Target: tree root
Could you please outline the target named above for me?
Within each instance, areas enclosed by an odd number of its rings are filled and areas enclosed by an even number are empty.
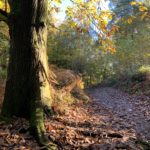
[[[46,134],[46,130],[44,124],[44,112],[43,108],[38,107],[38,108],[35,109],[35,111],[32,111],[30,122],[30,129],[33,136],[34,136],[42,150],[56,150],[58,149],[56,145],[55,144],[50,142]]]

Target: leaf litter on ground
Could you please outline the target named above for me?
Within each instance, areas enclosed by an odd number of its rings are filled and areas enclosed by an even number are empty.
[[[64,114],[58,114],[54,116],[50,117],[46,117],[45,122],[46,129],[47,135],[51,141],[57,144],[60,150],[118,150],[141,150],[148,149],[149,136],[150,132],[148,124],[150,120],[149,121],[149,116],[150,110],[148,106],[147,100],[135,96],[131,96],[125,93],[115,89],[109,88],[97,88],[88,91],[91,97],[89,104],[84,104],[78,103],[72,106],[68,107]],[[17,118],[13,118],[11,124],[7,124],[3,122],[0,123],[0,149],[5,150],[39,150],[40,148],[37,144],[33,137],[29,134],[29,123],[24,119]]]

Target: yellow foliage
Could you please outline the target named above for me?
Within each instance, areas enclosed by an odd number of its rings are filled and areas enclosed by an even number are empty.
[[[80,89],[84,89],[84,82],[82,81],[81,80],[78,84],[78,86]]]
[[[148,14],[148,12],[144,12],[141,16],[141,20],[143,20]]]
[[[131,19],[133,18],[128,18],[127,21],[128,24],[131,24],[133,20]]]
[[[133,6],[137,6],[139,10],[142,14],[141,15],[141,19],[142,21],[145,17],[149,17],[148,14],[148,8],[141,2],[139,2],[133,1],[129,4]],[[131,20],[126,21],[130,24],[131,24]]]
[[[129,4],[133,6],[138,4],[137,3],[136,1],[135,1],[133,1]]]
[[[148,10],[148,8],[144,6],[139,6],[139,11],[143,12]]]
[[[55,4],[59,4],[57,5],[61,4],[62,1],[60,0],[55,0],[53,1]]]
[[[142,66],[138,69],[139,74],[140,73],[150,73],[150,66],[144,66],[146,65]]]
[[[7,5],[4,1],[0,0],[0,9],[4,10],[5,11],[10,12],[10,8],[8,2]]]
[[[147,53],[143,56],[146,57],[150,57],[150,53]]]

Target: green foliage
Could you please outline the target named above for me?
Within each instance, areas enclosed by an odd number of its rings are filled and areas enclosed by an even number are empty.
[[[56,12],[52,5],[49,9],[51,13],[49,17],[49,24],[48,28],[50,32],[48,36],[48,51],[49,63],[54,64],[60,67],[70,69],[77,73],[82,74],[83,78],[85,82],[85,86],[96,84],[106,79],[108,79],[114,83],[122,76],[126,76],[130,77],[135,74],[136,74],[138,69],[142,66],[147,66],[150,64],[150,54],[149,50],[150,44],[150,39],[149,35],[150,31],[150,23],[149,19],[145,19],[137,18],[130,24],[126,23],[121,20],[118,23],[120,27],[118,32],[112,37],[114,43],[117,51],[112,56],[107,50],[102,52],[100,46],[100,42],[94,41],[87,31],[86,33],[79,28],[75,28],[70,25],[69,19],[65,21],[61,26],[55,27],[55,22],[57,22],[54,16]],[[0,24],[0,78],[6,78],[6,71],[8,60],[8,47],[9,49],[8,39],[9,39],[7,26],[2,21]],[[130,5],[131,0],[112,0],[116,7],[115,6],[113,10],[117,16],[120,16],[126,18],[130,17],[127,10],[134,8]],[[142,1],[146,6],[150,6],[148,1]],[[135,8],[134,10],[134,15],[138,14]],[[143,68],[140,70],[146,70],[147,67]],[[113,21],[109,24],[116,24]]]
[[[99,43],[93,40],[91,36],[89,34],[82,32],[78,32],[74,31],[66,22],[59,27],[59,31],[55,32],[55,34],[50,34],[49,38],[48,39],[49,59],[50,64],[54,64],[60,67],[70,69],[77,73],[82,74],[85,81],[85,85],[95,84],[102,81],[105,78],[109,75],[112,74],[111,67],[108,61],[109,57],[107,57],[107,53],[101,51],[99,47]]]
[[[111,56],[109,57],[111,57],[110,61],[112,62],[113,70],[115,74],[115,78],[119,78],[123,76],[131,77],[133,75],[137,73],[137,71],[141,66],[146,65],[146,66],[150,64],[149,50],[150,44],[150,39],[149,35],[150,31],[150,23],[149,19],[143,19],[139,16],[138,18],[139,12],[134,8],[129,6],[130,0],[117,0],[120,3],[117,3],[115,8],[114,9],[114,13],[115,11],[116,15],[121,17],[122,18],[128,17],[129,13],[125,10],[128,8],[129,12],[132,12],[131,15],[138,16],[132,20],[131,24],[124,22],[121,18],[118,22],[118,23],[120,27],[118,32],[114,35],[114,39],[116,44],[116,48],[117,50],[115,54]],[[120,10],[120,7],[122,11],[118,11]],[[112,2],[116,2],[116,0]]]

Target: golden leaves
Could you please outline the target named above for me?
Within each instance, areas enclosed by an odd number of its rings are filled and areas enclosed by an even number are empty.
[[[1,9],[7,12],[10,12],[10,8],[8,3],[4,3],[6,2],[2,0],[0,0],[0,9]]]
[[[139,6],[139,11],[143,12],[148,11],[148,8],[144,6]]]
[[[114,23],[115,25],[112,26],[108,28],[109,21],[113,19],[112,18],[116,17],[110,10],[100,9],[101,1],[97,0],[93,0],[87,1],[86,2],[82,0],[72,0],[73,4],[73,6],[69,7],[66,12],[70,22],[70,26],[74,28],[78,31],[88,31],[88,29],[92,26],[96,32],[100,42],[102,45],[101,44],[101,49],[104,49],[110,51],[114,53],[115,52],[114,43],[112,42],[112,38],[115,33],[118,32],[119,28],[116,24],[119,21],[120,19]],[[146,17],[148,16],[148,9],[143,3],[135,1],[133,1],[129,4],[132,6],[138,8],[139,12],[137,17],[132,14],[125,18],[121,18],[122,22],[128,24],[132,24],[136,18],[140,16],[142,20]]]
[[[86,2],[85,2],[82,0],[74,0],[73,3],[74,5],[70,7],[67,8],[66,13],[67,14],[70,26],[79,32],[87,32],[91,27],[95,30],[96,30],[100,43],[104,43],[100,46],[104,47],[100,49],[106,49],[109,51],[115,52],[115,48],[112,46],[113,44],[111,37],[113,33],[117,31],[117,27],[114,27],[113,25],[112,29],[108,29],[107,27],[110,20],[112,20],[113,16],[112,12],[109,10],[104,10],[99,9],[100,5],[100,1],[98,0],[93,0]],[[112,49],[110,48],[113,47]]]
[[[133,20],[130,18],[128,18],[127,21],[128,24],[131,24]]]
[[[141,16],[141,20],[143,20],[147,15],[148,17],[148,12],[144,12]]]
[[[136,17],[134,16],[129,16],[128,18],[124,20],[125,23],[132,24],[134,20]]]
[[[137,5],[137,2],[136,1],[133,1],[129,4],[133,6]]]
[[[54,0],[54,3],[59,4],[57,5],[61,4],[62,1],[60,0]]]
[[[140,13],[141,11],[140,17],[141,15],[141,20],[142,20],[147,17],[150,17],[148,14],[149,9],[141,2],[133,1],[129,4],[132,6],[134,6],[138,7],[139,11]],[[129,20],[129,22],[130,22],[130,21]]]

